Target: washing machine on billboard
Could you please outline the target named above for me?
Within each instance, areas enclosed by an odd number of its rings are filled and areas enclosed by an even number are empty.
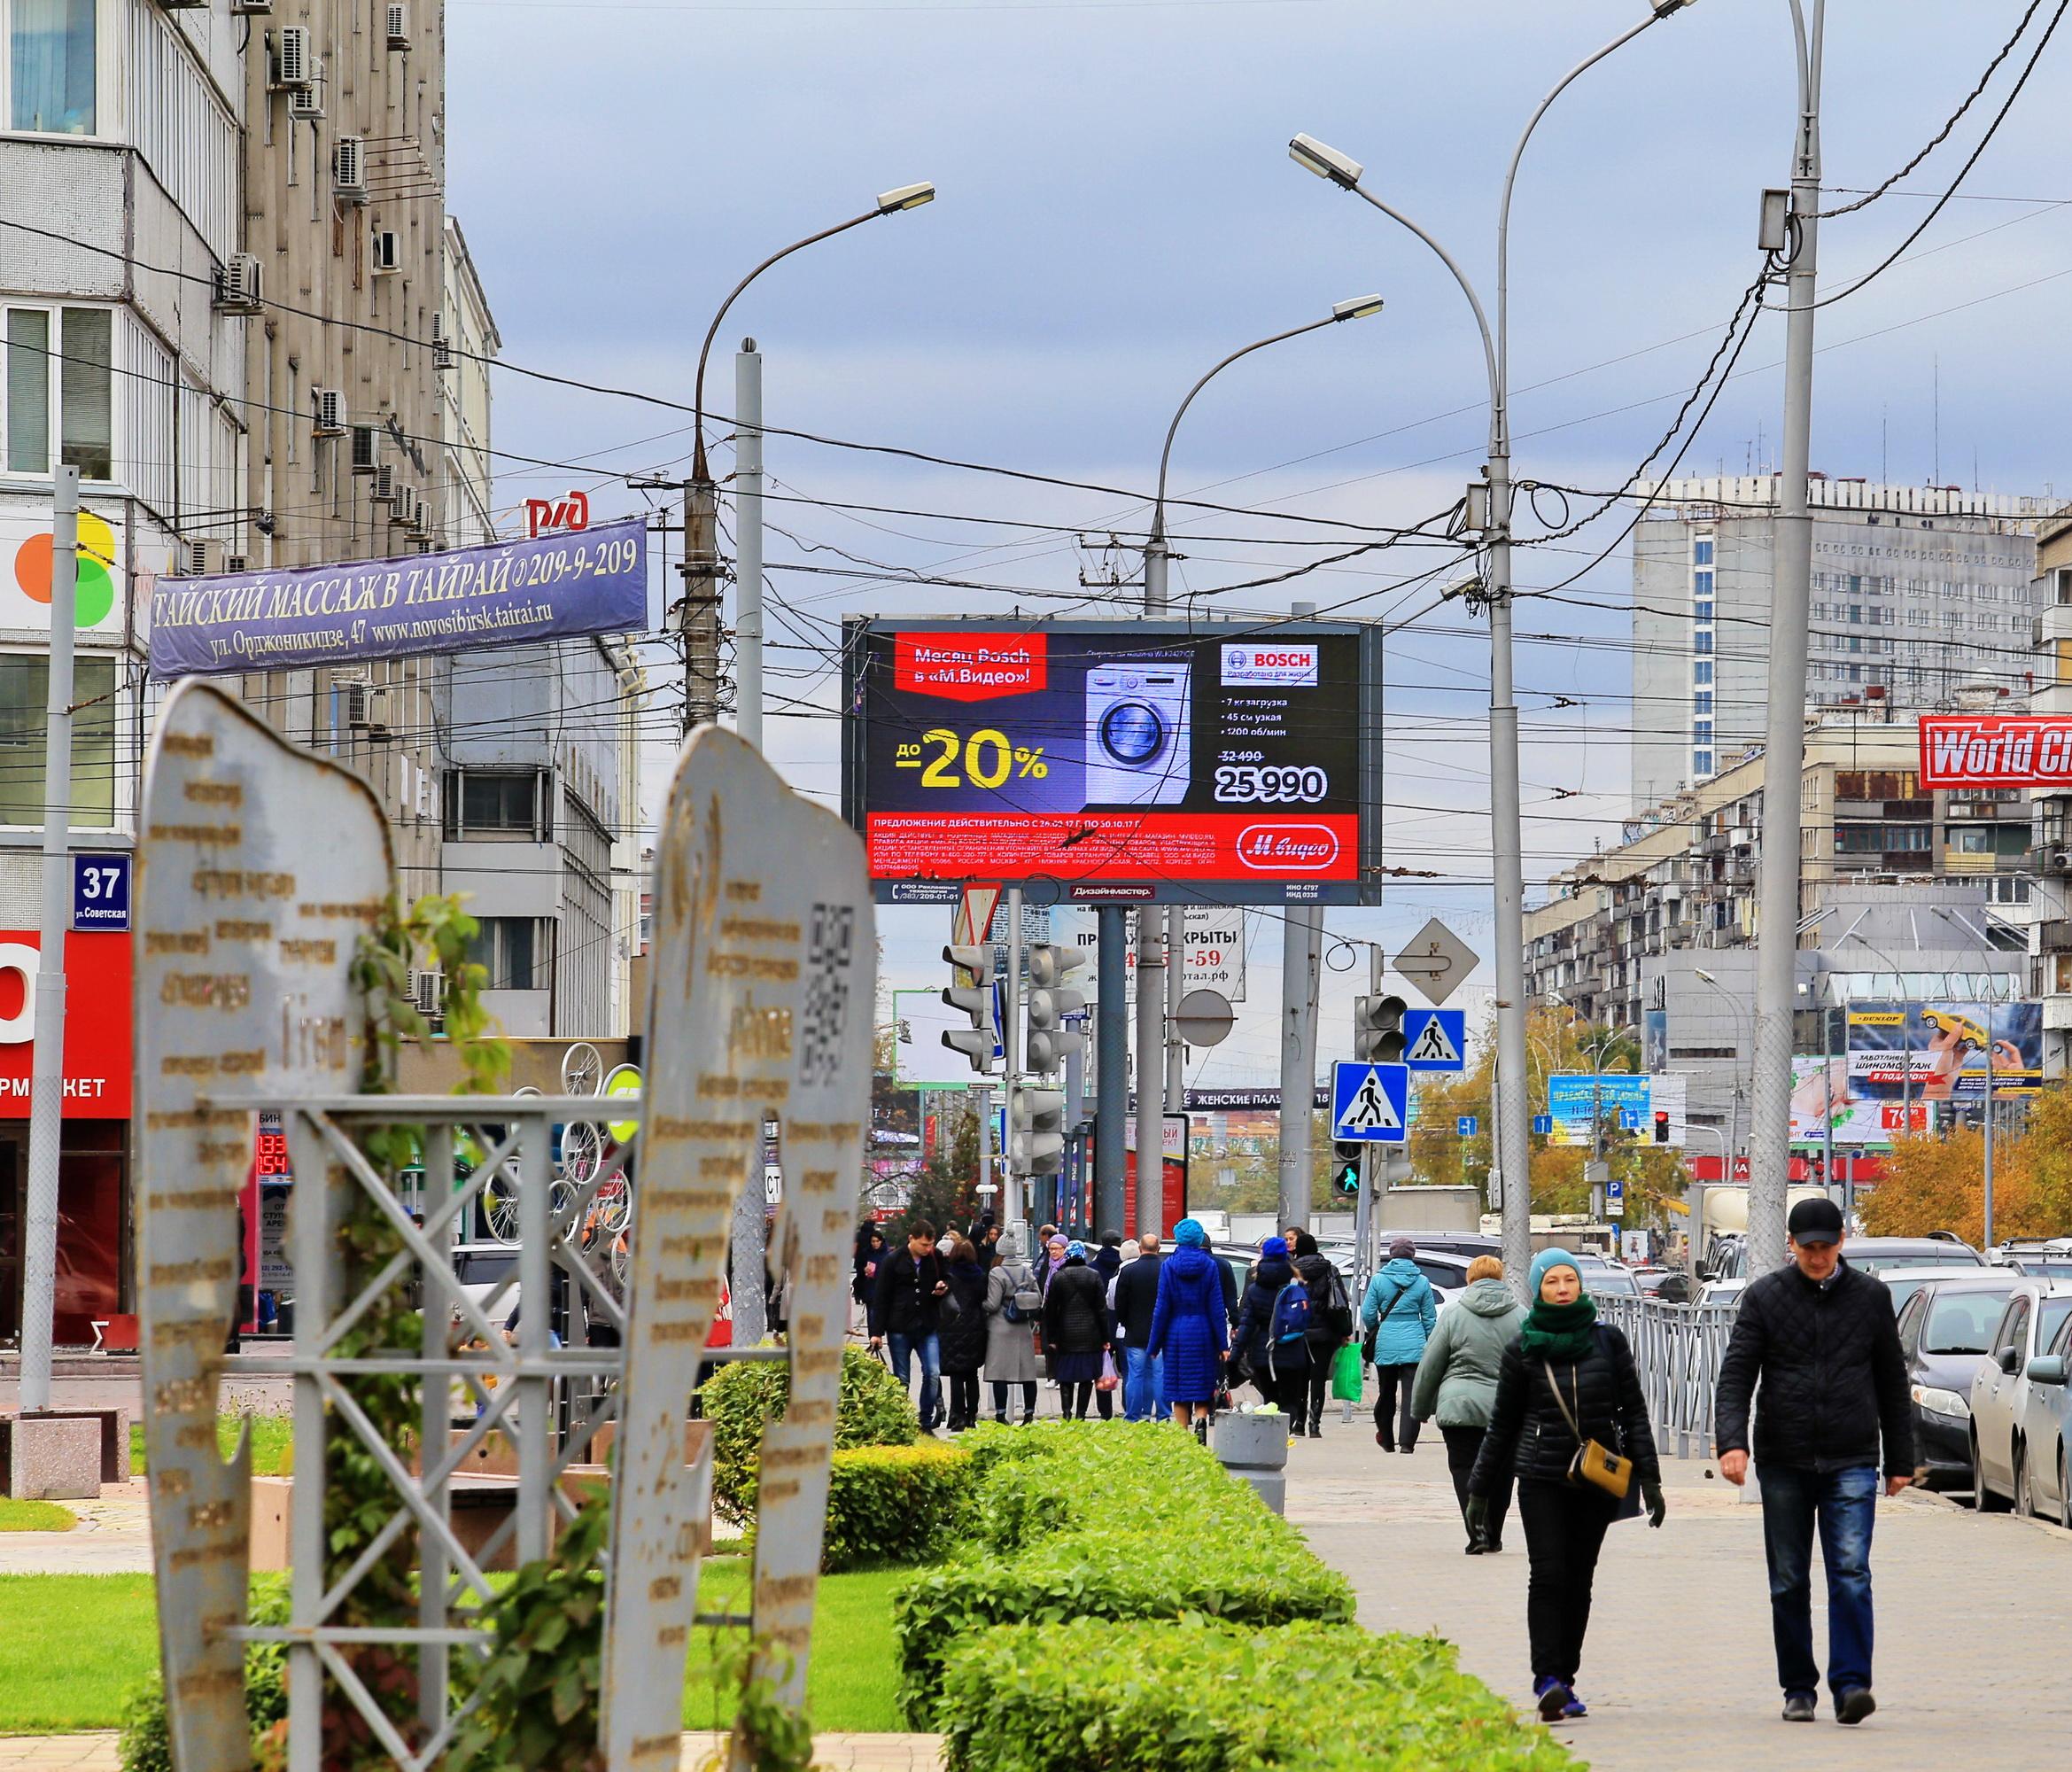
[[[1184,800],[1190,784],[1191,665],[1185,661],[1094,667],[1086,677],[1085,802],[1089,806],[1176,804]]]

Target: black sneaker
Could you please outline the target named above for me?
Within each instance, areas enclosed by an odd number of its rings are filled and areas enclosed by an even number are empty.
[[[1835,1698],[1835,1714],[1838,1723],[1851,1726],[1859,1723],[1872,1714],[1876,1707],[1875,1698],[1867,1688],[1855,1688],[1840,1692]]]
[[[1816,1697],[1811,1693],[1795,1692],[1786,1695],[1782,1711],[1782,1720],[1790,1722],[1810,1722],[1816,1718]]]

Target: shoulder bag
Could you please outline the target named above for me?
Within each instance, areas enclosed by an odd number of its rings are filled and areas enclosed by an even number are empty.
[[[1387,1307],[1378,1313],[1374,1325],[1368,1329],[1363,1340],[1362,1352],[1365,1364],[1375,1364],[1375,1355],[1380,1325],[1388,1319],[1408,1289],[1408,1284],[1400,1286]]]
[[[1582,1434],[1579,1426],[1579,1380],[1577,1368],[1571,1364],[1571,1386],[1575,1393],[1575,1411],[1563,1395],[1551,1362],[1543,1363],[1558,1408],[1579,1444],[1566,1475],[1572,1485],[1591,1485],[1623,1503],[1631,1486],[1632,1461]]]

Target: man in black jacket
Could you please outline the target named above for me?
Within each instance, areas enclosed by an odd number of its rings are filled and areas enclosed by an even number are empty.
[[[1150,1233],[1137,1240],[1137,1256],[1121,1270],[1114,1280],[1113,1330],[1125,1354],[1126,1368],[1124,1391],[1125,1416],[1129,1422],[1153,1419],[1163,1359],[1149,1356],[1148,1343],[1162,1260],[1160,1237]]]
[[[1911,1481],[1914,1459],[1908,1383],[1890,1296],[1883,1283],[1840,1260],[1844,1231],[1839,1209],[1825,1199],[1800,1201],[1789,1216],[1791,1264],[1756,1280],[1742,1295],[1717,1384],[1716,1436],[1722,1476],[1738,1486],[1746,1481],[1750,1464],[1749,1412],[1760,1379],[1755,1438],[1776,1653],[1787,1721],[1813,1720],[1820,1675],[1813,1654],[1810,1608],[1810,1566],[1813,1532],[1818,1522],[1827,1575],[1830,1628],[1829,1677],[1838,1722],[1855,1725],[1874,1711],[1871,1678],[1874,1621],[1868,1555],[1880,1480],[1881,1438],[1884,1493],[1894,1496]]]
[[[938,1328],[941,1297],[949,1290],[942,1264],[935,1251],[935,1234],[932,1224],[921,1219],[911,1223],[905,1249],[880,1260],[876,1287],[870,1311],[870,1345],[873,1351],[889,1342],[891,1367],[904,1387],[910,1386],[912,1356],[920,1355],[921,1380],[919,1411],[922,1433],[931,1433],[942,1413]]]

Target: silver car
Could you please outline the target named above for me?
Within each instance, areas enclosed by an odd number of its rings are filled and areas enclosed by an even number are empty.
[[[1975,1504],[1981,1512],[2005,1512],[2020,1496],[2026,1502],[2027,1474],[2022,1448],[2022,1426],[2029,1416],[2031,1387],[2026,1372],[2029,1362],[2051,1345],[2072,1314],[2072,1282],[2024,1279],[2016,1285],[1992,1334],[1988,1357],[1973,1377],[1969,1399]]]

